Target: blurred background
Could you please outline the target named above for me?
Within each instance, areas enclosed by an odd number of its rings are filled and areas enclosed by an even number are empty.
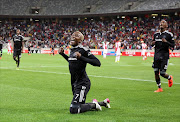
[[[25,47],[29,46],[33,48],[50,48],[52,45],[56,48],[63,46],[69,48],[70,35],[77,30],[81,31],[85,35],[85,39],[83,45],[88,47],[92,49],[103,49],[102,41],[109,41],[109,50],[114,48],[115,41],[121,39],[124,49],[141,49],[141,43],[142,39],[147,45],[149,50],[152,48],[150,44],[154,33],[160,28],[158,26],[161,19],[165,19],[169,25],[169,31],[173,33],[176,44],[174,50],[180,50],[180,1],[178,0],[110,0],[0,0],[0,39],[3,44],[3,48],[7,48],[8,40],[11,40],[17,28],[21,29],[21,33],[25,38]]]

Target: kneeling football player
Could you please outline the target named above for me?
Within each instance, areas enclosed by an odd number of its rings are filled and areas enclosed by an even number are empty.
[[[95,99],[90,103],[85,103],[87,94],[90,89],[90,84],[91,86],[90,80],[87,75],[86,70],[85,71],[87,63],[91,64],[91,65],[100,67],[101,64],[99,60],[92,54],[91,54],[90,50],[82,46],[81,43],[84,39],[84,37],[82,33],[78,31],[77,31],[72,34],[70,43],[72,47],[71,50],[70,54],[68,57],[65,53],[64,55],[64,49],[61,47],[58,52],[61,55],[69,62],[69,68],[71,76],[71,82],[73,97],[70,107],[70,113],[73,114],[81,113],[92,110],[102,110],[101,106],[106,106],[104,107],[110,108],[110,101],[107,97],[103,102],[97,102],[97,100]]]

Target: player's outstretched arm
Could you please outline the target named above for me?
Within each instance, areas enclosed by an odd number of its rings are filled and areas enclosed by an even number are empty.
[[[68,62],[68,58],[69,58],[64,52],[64,48],[62,47],[60,47],[58,51],[59,54],[62,55]]]
[[[79,52],[75,52],[75,53],[77,56],[77,58],[81,60],[94,66],[96,66],[100,67],[101,65],[100,61],[92,54],[91,53],[88,57],[82,56]]]

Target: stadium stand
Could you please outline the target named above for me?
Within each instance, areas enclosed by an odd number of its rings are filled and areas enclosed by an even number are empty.
[[[82,31],[85,36],[85,40],[83,44],[91,48],[95,48],[99,49],[102,48],[102,41],[106,40],[110,42],[110,48],[113,48],[116,37],[121,37],[121,38],[126,49],[141,49],[140,40],[142,39],[148,44],[148,48],[151,49],[150,42],[152,38],[153,33],[158,30],[158,24],[161,19],[166,19],[169,24],[170,30],[174,35],[176,41],[176,45],[175,49],[180,49],[180,36],[180,27],[179,12],[173,12],[163,18],[160,14],[156,16],[151,16],[151,14],[145,14],[137,15],[140,14],[136,11],[146,11],[166,9],[174,9],[179,11],[180,5],[179,0],[150,0],[152,1],[144,0],[80,0],[17,0],[19,1],[11,0],[0,0],[0,36],[4,38],[2,39],[6,42],[11,39],[13,35],[16,28],[21,28],[23,36],[30,38],[29,42],[33,46],[49,47],[53,44],[55,47],[59,47],[63,45],[68,45],[71,33],[76,30]],[[122,18],[121,12],[135,12],[132,17],[127,15]],[[65,17],[68,19],[61,19],[60,17],[64,15],[77,15],[72,17]],[[3,16],[4,15],[11,16],[16,16],[15,17],[10,19]],[[19,14],[21,18],[19,22],[16,17],[19,17]],[[37,16],[38,21],[35,21],[36,14]],[[89,18],[85,18],[85,15],[89,15]],[[84,15],[84,17],[79,17],[79,15]],[[101,14],[107,15],[102,17]],[[114,13],[111,15],[106,13]],[[92,19],[95,14],[97,16]],[[138,18],[132,18],[136,16]],[[28,46],[28,43],[25,44]],[[26,18],[22,18],[25,16]]]
[[[153,19],[152,17],[148,18],[143,17],[145,18],[138,19],[128,18],[129,19],[110,20],[106,21],[98,20],[83,20],[79,21],[79,24],[76,24],[77,20],[75,21],[64,20],[62,23],[48,22],[36,22],[32,23],[22,22],[18,23],[18,22],[11,23],[6,21],[5,23],[0,23],[0,28],[1,36],[3,36],[4,41],[10,40],[12,37],[16,28],[20,28],[22,31],[23,36],[27,37],[31,37],[29,41],[33,46],[50,47],[52,44],[56,46],[54,47],[59,47],[63,45],[68,45],[70,40],[70,36],[73,31],[78,30],[82,31],[83,32],[85,36],[85,42],[82,44],[91,48],[101,49],[102,47],[102,43],[105,39],[106,40],[110,42],[110,48],[113,48],[115,41],[116,38],[120,36],[123,41],[124,46],[125,44],[125,49],[141,49],[140,42],[141,38],[142,39],[147,43],[149,49],[151,49],[150,42],[151,42],[153,33],[157,31],[160,18]],[[171,29],[170,31],[174,33],[174,36],[176,41],[176,45],[175,49],[179,49],[180,33],[180,27],[177,25],[180,25],[180,20],[176,20],[174,17],[167,19],[170,27]]]
[[[148,0],[145,2],[142,3],[144,4],[138,5],[136,9],[132,9],[135,11],[141,11],[156,10],[167,9],[180,8],[180,1],[178,0],[151,0],[153,1]]]
[[[178,0],[127,0],[110,0],[112,1],[106,0],[59,0],[17,0],[19,1],[11,0],[0,0],[0,14],[3,15],[32,15],[32,9],[36,9],[35,8],[39,9],[38,15],[67,15],[88,14],[94,14],[113,13],[137,11],[147,11],[154,10],[169,9],[173,9],[180,8],[180,1]]]

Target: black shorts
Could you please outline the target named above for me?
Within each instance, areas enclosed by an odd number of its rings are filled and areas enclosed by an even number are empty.
[[[90,89],[90,85],[80,85],[82,86],[78,86],[74,89],[73,94],[73,98],[71,104],[84,104],[86,100],[86,96]]]
[[[13,57],[16,56],[17,58],[17,56],[21,57],[21,50],[17,50],[15,49],[13,53]]]
[[[160,58],[156,58],[158,59],[154,59],[153,65],[154,71],[160,71],[158,70],[162,71],[166,71],[168,66],[169,59],[165,58],[167,59]]]

